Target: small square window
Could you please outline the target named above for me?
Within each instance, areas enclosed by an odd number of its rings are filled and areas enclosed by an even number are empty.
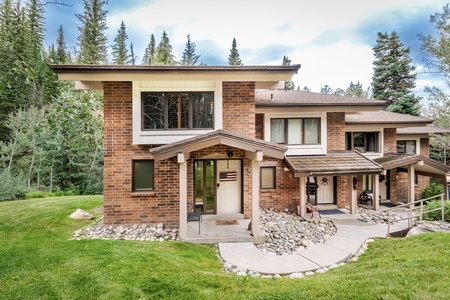
[[[261,167],[261,180],[260,184],[261,188],[262,189],[275,189],[276,187],[276,167]]]
[[[134,160],[132,163],[132,192],[149,191],[154,191],[154,160]]]

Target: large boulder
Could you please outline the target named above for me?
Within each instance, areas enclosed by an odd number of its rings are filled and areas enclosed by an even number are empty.
[[[70,219],[88,220],[94,219],[94,216],[81,209],[77,209],[75,212],[70,215]]]

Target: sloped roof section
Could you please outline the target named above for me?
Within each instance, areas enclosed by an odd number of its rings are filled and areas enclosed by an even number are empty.
[[[180,152],[188,153],[216,145],[224,145],[252,152],[263,151],[263,155],[280,159],[284,158],[284,154],[287,150],[288,147],[252,138],[222,130],[217,130],[212,132],[169,144],[163,145],[150,150],[156,160],[161,160],[176,156]]]
[[[380,165],[386,170],[397,168],[405,168],[409,165],[414,165],[417,174],[421,174],[426,176],[439,175],[444,175],[450,172],[450,168],[447,166],[431,159],[420,155],[389,153],[380,158],[374,159],[374,161]]]
[[[398,128],[397,131],[397,135],[422,135],[439,134],[443,134],[450,133],[450,129],[444,128],[439,127],[432,124],[428,124],[427,126],[423,127],[414,127]]]
[[[355,114],[349,114],[345,116],[345,120],[347,125],[381,124],[399,125],[404,126],[424,126],[433,122],[433,120],[425,118],[410,115],[406,114],[395,113],[386,111],[378,110],[380,111],[365,111]]]
[[[295,90],[256,90],[255,97],[256,107],[299,107],[322,106],[360,106],[364,107],[371,106],[383,107],[385,105],[385,101],[370,99],[366,99],[318,93]]]
[[[381,166],[370,159],[357,152],[331,152],[324,156],[287,156],[285,160],[291,170],[298,176],[337,175],[348,175],[371,174],[380,174],[383,170]]]

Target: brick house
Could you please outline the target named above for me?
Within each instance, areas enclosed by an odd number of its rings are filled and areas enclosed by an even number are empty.
[[[370,182],[375,199],[380,195],[380,177],[388,171],[391,178],[396,178],[396,171],[406,167],[409,185],[414,174],[440,176],[448,172],[447,167],[435,163],[418,153],[404,163],[405,157],[376,162],[397,150],[397,128],[412,126],[426,126],[431,120],[416,118],[407,123],[364,124],[359,131],[358,119],[351,118],[365,113],[375,115],[383,105],[383,101],[353,98],[296,91],[279,90],[280,82],[291,79],[301,66],[225,66],[221,67],[199,66],[130,66],[54,65],[53,68],[60,80],[74,80],[78,88],[104,90],[104,221],[108,224],[161,223],[178,226],[180,239],[187,239],[187,212],[191,209],[199,209],[205,214],[219,215],[238,214],[251,221],[251,232],[255,242],[262,242],[264,238],[259,231],[259,206],[284,211],[298,211],[303,217],[306,213],[306,203],[333,204],[340,208],[349,207],[352,214],[356,212],[358,193]],[[390,179],[390,200],[395,202],[396,180]],[[374,208],[378,208],[378,201],[373,201]]]

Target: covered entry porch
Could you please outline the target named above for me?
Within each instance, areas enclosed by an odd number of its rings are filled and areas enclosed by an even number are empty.
[[[179,236],[181,240],[188,240],[188,213],[196,209],[203,213],[202,219],[206,222],[211,218],[218,218],[222,220],[230,220],[228,214],[237,214],[243,220],[252,220],[249,233],[254,243],[264,242],[264,236],[260,233],[259,224],[259,198],[260,164],[264,157],[283,159],[287,148],[279,145],[221,130],[211,132],[170,144],[164,145],[150,150],[156,160],[176,159],[179,166]],[[209,181],[199,175],[201,173],[205,176],[209,176]],[[207,175],[207,167],[213,175]],[[229,225],[231,231],[234,225]]]
[[[306,204],[311,199],[310,194],[310,177],[315,178],[314,183],[316,186],[316,204],[335,204],[339,208],[344,208],[350,206],[350,214],[356,214],[359,182],[358,184],[358,175],[374,175],[374,185],[378,185],[378,175],[383,172],[383,168],[377,163],[355,151],[337,151],[335,152],[330,152],[326,155],[316,156],[287,156],[285,159],[286,164],[291,171],[300,181],[300,194],[299,213],[302,217],[306,217]]]

